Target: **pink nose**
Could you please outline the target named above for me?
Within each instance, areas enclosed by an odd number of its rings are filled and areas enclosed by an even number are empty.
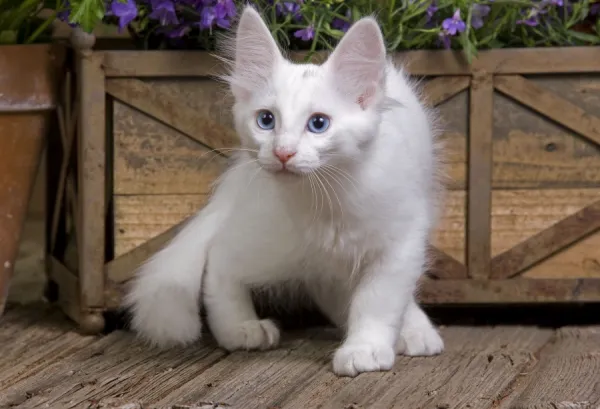
[[[274,155],[279,159],[282,164],[284,164],[296,154],[296,152],[280,148],[275,148],[273,151]]]

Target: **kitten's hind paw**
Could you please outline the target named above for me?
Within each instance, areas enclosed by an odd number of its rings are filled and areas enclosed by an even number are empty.
[[[267,319],[263,320],[254,320],[244,322],[234,330],[227,331],[227,334],[215,335],[220,346],[230,351],[239,350],[265,350],[274,348],[278,346],[280,338],[280,331],[272,320]]]
[[[339,376],[343,376],[356,377],[359,373],[391,370],[394,363],[395,357],[393,348],[381,345],[360,344],[354,345],[342,345],[336,352],[333,359],[333,372]]]

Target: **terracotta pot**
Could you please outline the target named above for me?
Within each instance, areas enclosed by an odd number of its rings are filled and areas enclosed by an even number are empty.
[[[17,252],[28,203],[41,155],[46,134],[57,97],[57,84],[64,58],[64,48],[57,45],[42,44],[38,45],[0,46],[0,316],[4,309]]]

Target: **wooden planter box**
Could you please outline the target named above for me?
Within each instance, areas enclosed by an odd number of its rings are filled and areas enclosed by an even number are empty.
[[[425,77],[425,91],[429,104],[438,106],[444,119],[450,189],[444,215],[432,244],[436,262],[419,295],[424,303],[511,303],[600,301],[600,74],[600,48],[581,48],[495,50],[482,53],[469,67],[460,54],[444,51],[409,52],[395,56],[416,76]],[[67,313],[90,331],[102,329],[102,311],[118,308],[125,283],[131,278],[136,266],[163,245],[182,222],[205,203],[211,184],[225,168],[227,151],[220,155],[210,150],[237,145],[224,86],[209,77],[220,70],[218,60],[203,52],[80,51],[77,66],[79,98],[71,104],[71,116],[82,117],[75,137],[80,159],[62,162],[66,170],[55,183],[61,186],[52,209],[55,229],[49,233],[55,246],[48,251],[49,276],[58,286],[58,298]]]

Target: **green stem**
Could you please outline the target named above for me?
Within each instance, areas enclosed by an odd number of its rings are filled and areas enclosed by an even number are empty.
[[[56,11],[40,25],[38,27],[25,41],[25,44],[30,44],[34,42],[37,38],[41,34],[51,25],[56,18],[58,11]]]

